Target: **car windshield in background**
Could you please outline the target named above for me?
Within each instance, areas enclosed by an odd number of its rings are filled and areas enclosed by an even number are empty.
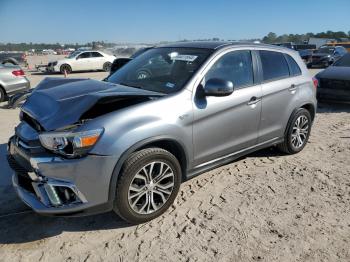
[[[73,58],[80,53],[82,52],[79,51],[76,51],[72,52],[69,56],[68,54],[67,58]]]
[[[322,47],[320,48],[314,52],[317,53],[322,53],[329,54],[333,54],[333,53],[335,49],[336,48],[330,47]]]
[[[197,70],[209,56],[213,50],[196,48],[153,48],[138,56],[108,78],[108,82],[124,85],[167,94],[174,93],[182,89],[184,86]]]
[[[345,55],[333,64],[335,65],[333,66],[344,67],[350,67],[350,54],[347,54]]]

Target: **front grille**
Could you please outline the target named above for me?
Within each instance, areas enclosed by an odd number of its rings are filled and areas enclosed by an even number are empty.
[[[17,162],[12,155],[7,155],[7,157],[8,163],[11,168],[12,169],[17,173],[21,174],[22,173],[26,173],[30,170],[28,170],[17,163]]]
[[[17,175],[17,177],[18,185],[26,190],[31,193],[35,194],[35,191],[32,185],[32,181],[29,176],[28,174],[29,170],[28,170],[17,163],[13,156],[9,155],[7,155],[7,159],[10,167],[14,170]]]

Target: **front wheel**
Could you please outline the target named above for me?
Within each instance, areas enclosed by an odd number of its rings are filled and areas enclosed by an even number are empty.
[[[61,74],[66,74],[64,73],[69,74],[73,71],[72,70],[71,66],[67,64],[63,64],[62,66],[61,64],[60,70]]]
[[[125,220],[131,223],[136,224],[147,222],[159,216],[165,212],[174,201],[180,188],[181,178],[181,167],[176,157],[166,150],[159,148],[147,148],[131,154],[124,164],[117,184],[116,197],[114,205],[114,211]]]
[[[282,151],[288,154],[294,154],[300,152],[305,146],[310,136],[312,120],[309,111],[301,107],[294,115],[289,123],[288,127],[285,134],[284,142],[278,145],[278,148]]]

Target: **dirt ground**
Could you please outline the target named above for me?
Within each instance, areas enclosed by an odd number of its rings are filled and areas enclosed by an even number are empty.
[[[10,184],[11,171],[7,165],[5,158],[7,141],[18,121],[18,110],[0,109],[0,261],[350,261],[350,105],[320,104],[309,142],[301,153],[291,156],[283,155],[273,148],[259,151],[232,163],[201,175],[184,183],[174,205],[162,216],[148,223],[137,226],[128,225],[112,213],[82,218],[53,218],[36,215],[22,204],[15,195]],[[70,75],[70,77],[87,77],[102,79],[106,73],[96,72]],[[33,86],[46,75],[27,72]]]

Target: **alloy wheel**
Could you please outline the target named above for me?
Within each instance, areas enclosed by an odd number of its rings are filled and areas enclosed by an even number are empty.
[[[174,179],[175,181],[174,173],[172,169],[167,163],[160,161],[156,161],[147,164],[138,171],[133,178],[129,186],[128,193],[128,198],[129,204],[133,211],[139,214],[150,214],[158,210],[166,203],[174,189]]]
[[[304,115],[300,115],[296,120],[294,124],[291,136],[291,141],[292,145],[296,148],[299,148],[303,146],[308,136],[309,130],[309,123],[308,118]]]

